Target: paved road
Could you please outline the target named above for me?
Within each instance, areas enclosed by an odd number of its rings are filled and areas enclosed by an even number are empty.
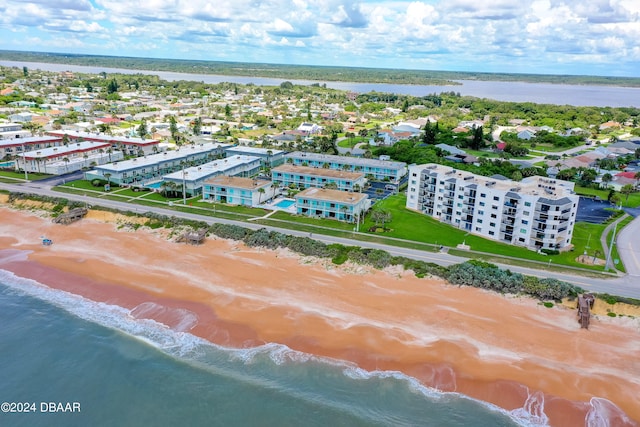
[[[617,241],[617,250],[628,274],[629,280],[635,282],[639,288],[640,286],[640,217],[636,217],[632,222],[628,224],[618,236]]]
[[[159,207],[139,206],[116,201],[92,198],[84,196],[56,192],[36,182],[18,185],[0,183],[0,188],[11,191],[29,192],[56,197],[64,197],[70,200],[84,202],[88,204],[122,210],[145,212],[149,211],[159,214],[212,223],[220,223],[233,224],[252,229],[264,228],[292,235],[303,236],[308,236],[309,233],[258,224],[204,216],[190,213],[184,213]],[[636,279],[632,276],[608,278],[593,278],[574,275],[570,273],[560,273],[542,268],[529,268],[498,264],[502,268],[524,274],[540,277],[556,278],[579,286],[587,290],[602,293],[607,293],[640,299],[640,278]],[[369,242],[357,241],[358,246],[385,250],[395,256],[404,256],[446,266],[457,263],[463,262],[467,259],[443,253],[435,253]],[[314,235],[315,239],[328,243],[339,243],[347,245],[354,245],[354,240],[348,237],[337,237],[321,235]],[[636,257],[640,259],[640,242],[635,242],[639,247],[634,246],[632,251]],[[634,224],[639,227],[640,223],[636,220]]]

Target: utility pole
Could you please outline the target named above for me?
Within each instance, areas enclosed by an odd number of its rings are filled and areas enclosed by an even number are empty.
[[[186,207],[186,176],[189,174],[183,169],[183,203]]]
[[[615,237],[617,229],[617,222],[614,227],[614,230],[611,239],[609,247],[605,265],[605,271],[607,271],[612,267],[610,267],[612,252],[613,246],[615,242]]]

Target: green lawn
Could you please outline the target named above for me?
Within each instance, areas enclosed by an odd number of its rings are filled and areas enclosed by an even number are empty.
[[[577,262],[576,258],[586,250],[592,255],[596,249],[604,253],[600,243],[600,236],[606,227],[606,224],[593,224],[580,222],[575,224],[572,240],[574,250],[551,256],[543,255],[525,248],[501,243],[470,234],[417,212],[405,209],[406,195],[399,194],[388,198],[376,205],[388,210],[392,213],[392,222],[387,226],[393,230],[384,234],[384,236],[394,237],[445,246],[453,248],[463,242],[471,247],[473,251],[485,252],[503,256],[507,256],[542,262],[550,262],[554,265],[564,265],[602,271],[603,267],[592,267]],[[366,230],[373,225],[369,216],[361,230]]]
[[[368,138],[357,136],[353,138],[348,138],[340,141],[338,144],[339,147],[347,148],[352,149],[357,144],[361,142],[367,142]]]
[[[477,236],[443,223],[420,213],[406,209],[406,194],[397,194],[377,203],[375,207],[383,208],[392,213],[392,221],[385,225],[391,230],[383,233],[367,230],[375,228],[370,215],[366,217],[364,223],[359,226],[360,233],[353,236],[355,240],[374,241],[399,246],[431,250],[433,245],[454,248],[461,243],[469,245],[472,251],[483,252],[500,256],[522,258],[521,264],[533,261],[547,263],[551,266],[570,266],[602,272],[602,267],[587,266],[577,262],[576,258],[585,251],[592,256],[597,249],[600,258],[606,257],[606,248],[601,248],[600,237],[607,224],[576,223],[572,239],[574,250],[551,256],[542,255],[528,249],[497,242]],[[75,185],[68,184],[55,188],[61,191],[80,193],[123,201],[146,195],[131,202],[138,205],[159,206],[175,210],[244,221],[248,219],[264,216],[269,210],[206,202],[197,197],[188,199],[188,206],[182,205],[182,198],[166,198],[158,193],[148,193],[134,192],[129,189],[107,193],[100,189],[96,190],[88,182],[77,181]],[[255,221],[256,223],[323,234],[345,237],[354,230],[354,224],[326,219],[316,219],[278,211],[267,219]],[[467,256],[474,255],[461,251],[460,255]],[[491,259],[497,262],[504,261],[499,258]],[[629,223],[627,219],[619,228]],[[402,239],[408,242],[399,241],[394,239]]]
[[[13,178],[17,179],[24,180],[25,176],[24,172],[7,171],[3,170],[0,173],[1,177]],[[53,175],[41,173],[28,173],[28,179],[31,181],[35,181],[51,177]]]
[[[623,220],[618,224],[616,234],[617,236],[623,228],[632,221],[635,217],[629,216]],[[614,244],[612,251],[611,259],[613,260],[612,262],[616,260],[620,260],[619,254],[617,250],[617,245]],[[626,271],[621,261],[616,265],[614,265],[615,269],[622,272],[626,272]],[[609,245],[613,231],[612,230],[607,234],[606,241]]]

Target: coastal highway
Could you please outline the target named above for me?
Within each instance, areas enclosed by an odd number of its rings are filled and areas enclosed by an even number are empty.
[[[32,193],[54,197],[62,197],[96,206],[101,206],[124,211],[151,212],[164,215],[211,223],[219,223],[232,224],[252,229],[264,228],[270,230],[292,235],[308,237],[310,233],[252,223],[205,216],[189,213],[180,212],[160,207],[134,205],[123,202],[93,198],[85,196],[57,192],[52,190],[49,186],[34,182],[21,184],[10,184],[0,183],[0,189],[16,192]],[[498,264],[502,268],[527,275],[559,279],[576,285],[590,291],[640,299],[640,276],[625,275],[620,277],[602,278],[585,277],[565,272],[548,271],[543,268],[531,268]],[[402,256],[434,263],[445,266],[457,263],[464,262],[466,258],[451,255],[444,253],[435,253],[363,241],[355,241],[347,237],[338,237],[314,234],[313,238],[326,243],[338,243],[346,245],[352,245],[356,244],[362,247],[384,250],[395,256]],[[624,232],[618,237],[629,244],[629,253],[640,259],[640,243],[637,239],[633,240],[631,233]],[[640,229],[640,216],[626,229]]]

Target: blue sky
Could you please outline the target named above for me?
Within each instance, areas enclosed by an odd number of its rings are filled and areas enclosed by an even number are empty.
[[[427,0],[423,1],[261,0],[4,0],[0,6],[0,49],[145,57],[297,64],[443,70],[559,74],[584,74],[640,77],[640,0]]]

